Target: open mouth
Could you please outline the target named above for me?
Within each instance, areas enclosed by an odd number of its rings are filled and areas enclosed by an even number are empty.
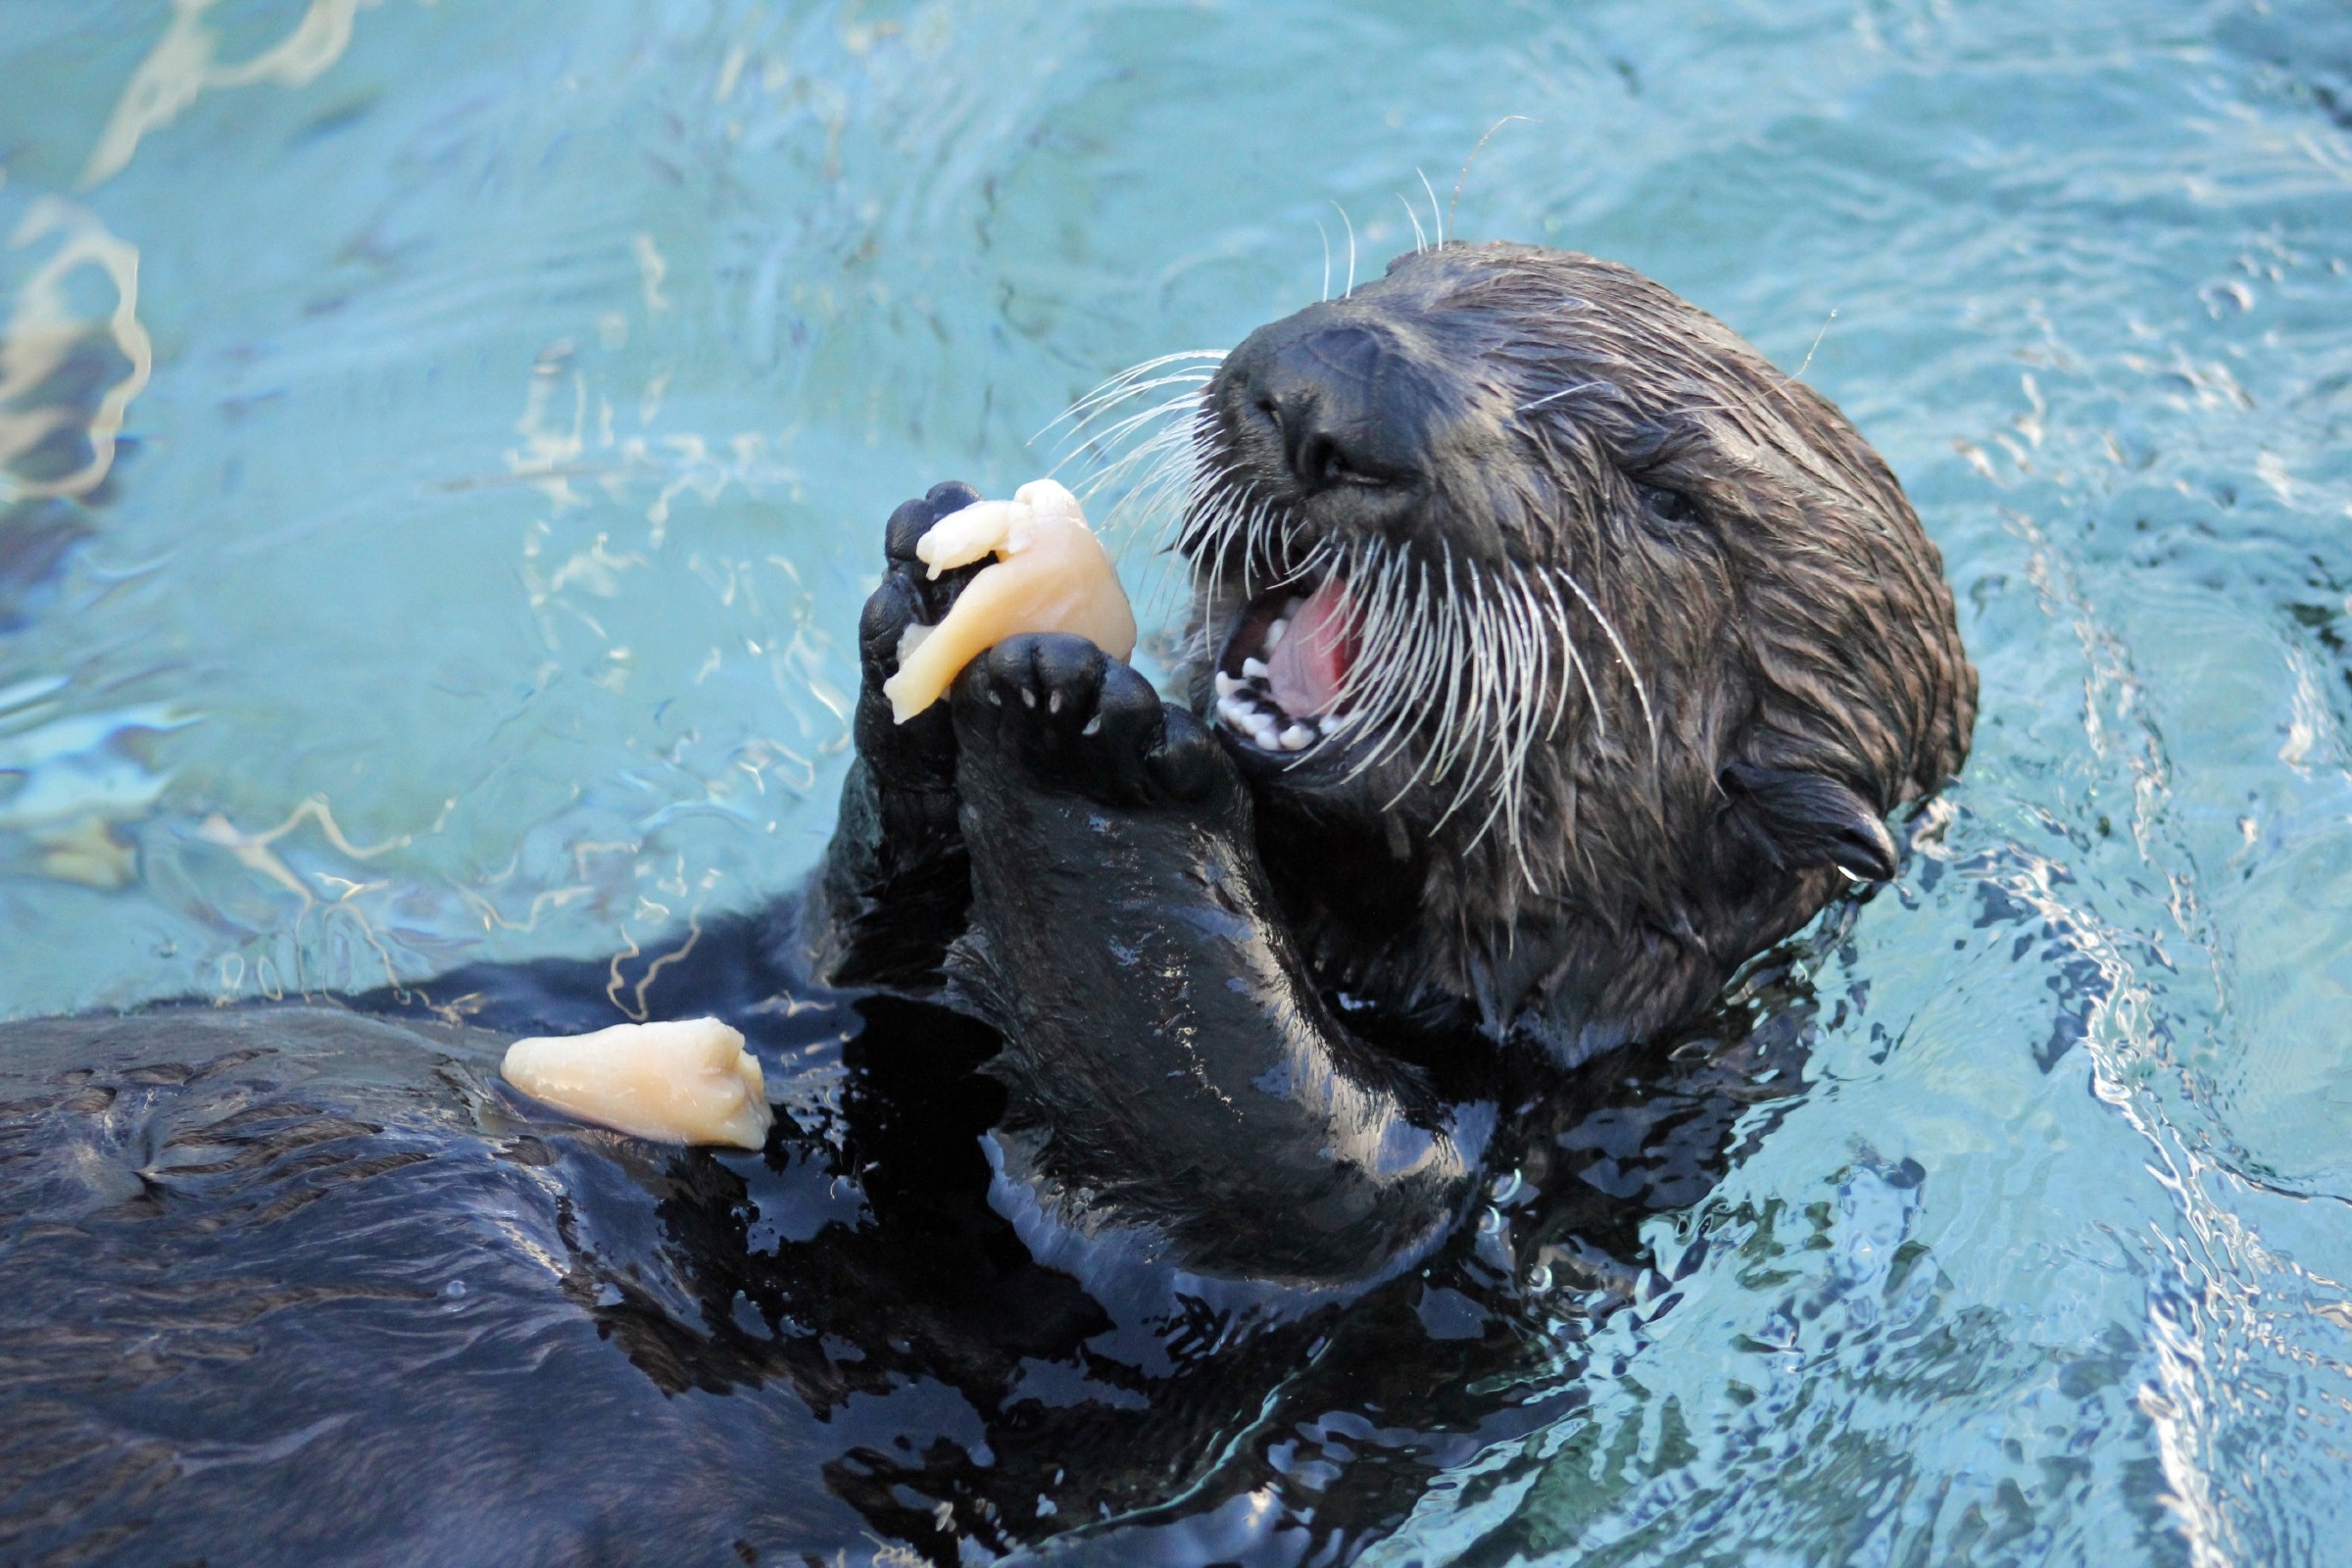
[[[1356,651],[1348,593],[1338,578],[1331,575],[1312,587],[1298,581],[1259,596],[1244,611],[1227,639],[1214,673],[1214,716],[1221,729],[1268,754],[1301,753],[1339,731],[1350,716],[1343,708],[1348,678]]]

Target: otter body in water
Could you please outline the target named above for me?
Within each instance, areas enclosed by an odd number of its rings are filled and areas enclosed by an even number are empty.
[[[1936,555],[1887,469],[1838,413],[1700,312],[1622,267],[1526,247],[1446,245],[1258,333],[1200,376],[1165,445],[1187,507],[1175,545],[1194,575],[1179,705],[1075,637],[1013,637],[970,663],[946,702],[896,725],[884,691],[908,623],[939,620],[969,573],[927,577],[913,543],[972,492],[944,485],[890,519],[885,578],[864,609],[856,758],[827,858],[801,896],[703,932],[642,996],[660,1017],[716,1014],[743,1031],[784,1102],[762,1156],[670,1152],[553,1119],[504,1091],[489,1069],[514,1035],[586,1032],[620,1020],[602,960],[477,967],[338,1007],[166,1010],[0,1027],[0,1088],[17,1111],[0,1181],[20,1269],[0,1337],[0,1379],[18,1391],[11,1552],[163,1562],[236,1544],[240,1558],[549,1562],[836,1551],[870,1525],[949,1562],[1114,1516],[1179,1559],[1291,1560],[1391,1526],[1435,1472],[1544,1414],[1503,1411],[1487,1375],[1566,1330],[1526,1270],[1604,1310],[1642,1277],[1642,1219],[1704,1193],[1742,1115],[1798,1080],[1788,1018],[1669,1049],[1743,962],[1897,860],[1883,815],[1939,786],[1964,758],[1975,696]],[[1350,1460],[1350,1494],[1317,1491],[1292,1543],[1184,1546],[1194,1517],[1274,1532],[1297,1433],[1356,1402],[1420,1435]],[[1432,1255],[1477,1191],[1482,1161],[1509,1174],[1500,1261],[1484,1234]],[[1245,1334],[1202,1278],[1276,1284],[1283,1307]],[[383,1453],[420,1456],[384,1488]]]

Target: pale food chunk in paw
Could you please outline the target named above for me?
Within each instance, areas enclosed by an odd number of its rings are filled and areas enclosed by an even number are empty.
[[[1085,637],[1115,659],[1128,660],[1136,642],[1135,616],[1107,553],[1089,527],[1075,496],[1054,480],[1038,480],[1022,486],[1011,501],[981,501],[937,521],[915,547],[933,578],[994,553],[998,560],[973,577],[939,625],[907,627],[899,648],[899,669],[883,686],[899,723],[931,707],[973,657],[1008,637],[1023,632],[1067,632]]]
[[[687,1144],[726,1144],[754,1150],[763,1148],[772,1119],[759,1061],[743,1049],[743,1035],[714,1018],[616,1025],[581,1036],[531,1038],[514,1042],[504,1056],[503,1075],[519,1092],[571,1116],[651,1140]]]

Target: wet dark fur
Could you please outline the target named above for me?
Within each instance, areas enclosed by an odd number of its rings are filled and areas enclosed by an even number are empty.
[[[511,1035],[610,1022],[605,963],[557,961],[455,972],[429,988],[332,1007],[185,1008],[1,1026],[0,1563],[498,1565],[866,1562],[885,1539],[946,1565],[1036,1544],[1054,1563],[1341,1562],[1401,1522],[1440,1471],[1573,1411],[1581,1342],[1638,1297],[1669,1311],[1674,1296],[1641,1242],[1645,1221],[1695,1203],[1799,1082],[1815,1008],[1802,983],[1776,969],[1706,1034],[1664,1040],[1541,1087],[1496,1150],[1499,1227],[1462,1235],[1422,1271],[1280,1323],[1112,1282],[1092,1292],[1035,1259],[990,1205],[979,1136],[1004,1113],[1004,1092],[974,1072],[999,1047],[990,1031],[942,1009],[879,996],[838,997],[765,967],[756,924],[720,924],[653,992],[737,1021],[786,1101],[763,1153],[666,1149],[565,1121],[498,1083],[497,1054]],[[473,1028],[433,1016],[465,997]]]
[[[1209,396],[1209,471],[1272,504],[1271,548],[1212,562],[1222,617],[1195,640],[1194,703],[1205,709],[1207,667],[1249,587],[1280,579],[1323,538],[1360,533],[1446,544],[1471,574],[1509,564],[1573,571],[1631,652],[1655,717],[1655,750],[1631,671],[1590,612],[1568,602],[1600,709],[1570,679],[1558,733],[1533,754],[1514,844],[1469,811],[1438,824],[1449,779],[1422,785],[1393,807],[1402,761],[1335,786],[1348,759],[1252,769],[1266,865],[1296,938],[1322,981],[1409,1010],[1470,1004],[1489,1033],[1530,1035],[1566,1060],[1689,1019],[1743,960],[1805,923],[1851,876],[1881,880],[1895,869],[1876,819],[1934,791],[1961,765],[1973,722],[1976,680],[1960,647],[1938,555],[1886,465],[1826,399],[1773,368],[1723,324],[1630,270],[1587,257],[1493,244],[1405,258],[1382,280],[1258,332],[1228,359]],[[1301,480],[1283,426],[1258,405],[1289,400],[1291,441],[1334,440],[1386,484]],[[1411,823],[1409,859],[1389,854],[1384,814]]]
[[[1357,780],[1250,756],[1081,642],[1017,637],[973,663],[947,706],[895,726],[877,695],[906,622],[939,618],[961,584],[916,570],[912,541],[970,492],[945,485],[896,514],[859,634],[865,680],[836,840],[805,895],[712,929],[646,990],[659,1016],[726,1016],[748,1034],[785,1104],[761,1155],[666,1151],[541,1114],[494,1079],[507,1039],[616,1021],[601,960],[471,969],[335,1008],[175,1009],[0,1028],[0,1184],[9,1288],[0,1298],[0,1561],[550,1562],[831,1560],[875,1529],[945,1561],[1040,1543],[1055,1560],[1338,1562],[1400,1522],[1437,1470],[1557,1417],[1579,1396],[1558,1365],[1588,1317],[1675,1298],[1642,1250],[1642,1217],[1698,1200],[1753,1105],[1792,1091],[1810,999],[1784,974],[1706,1034],[1673,1034],[1746,957],[1895,860],[1881,815],[1937,786],[1962,760],[1974,695],[1934,553],[1885,467],[1836,413],[1702,315],[1620,268],[1518,247],[1448,247],[1245,344],[1213,389],[1211,439],[1289,508],[1289,548],[1349,528],[1446,540],[1481,568],[1568,564],[1634,652],[1659,723],[1654,754],[1626,669],[1597,657],[1526,778],[1516,840],[1443,816],[1446,779],[1424,779],[1385,809],[1412,756]],[[1310,393],[1343,459],[1382,466],[1384,493],[1296,483],[1295,441],[1249,424],[1285,349],[1337,322],[1389,358],[1372,380],[1273,385],[1275,401]],[[1218,653],[1207,594],[1195,659]]]
[[[1198,577],[1188,711],[1078,638],[1016,636],[972,663],[948,710],[893,726],[876,694],[906,624],[941,615],[958,588],[914,567],[913,540],[971,492],[945,485],[892,519],[890,573],[866,610],[859,749],[831,860],[797,935],[817,973],[947,993],[1003,1030],[1007,1188],[1042,1204],[1030,1236],[1140,1228],[1145,1252],[1208,1272],[1320,1285],[1373,1278],[1433,1245],[1468,1192],[1492,1115],[1432,1076],[1448,1065],[1370,1045],[1351,1008],[1435,1039],[1460,1029],[1561,1067],[1694,1017],[1744,960],[1812,918],[1843,886],[1892,877],[1898,853],[1881,818],[1939,785],[1963,760],[1976,692],[1936,551],[1886,466],[1827,401],[1776,371],[1723,325],[1625,268],[1524,246],[1452,246],[1399,260],[1385,279],[1262,329],[1226,358],[1200,399],[1191,508],[1179,542]],[[1509,581],[1558,577],[1552,629],[1583,655],[1533,695],[1549,721],[1520,765],[1477,775],[1477,756],[1434,765],[1511,649],[1458,649],[1429,666],[1386,732],[1368,718],[1303,754],[1268,753],[1204,728],[1210,675],[1256,594],[1315,569],[1371,572],[1378,553],[1443,570],[1396,624],[1416,628]]]

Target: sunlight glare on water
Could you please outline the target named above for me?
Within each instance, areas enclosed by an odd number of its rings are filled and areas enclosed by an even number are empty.
[[[891,506],[950,475],[1004,495],[1054,461],[1029,436],[1120,366],[1239,336],[1358,274],[1435,227],[1468,151],[1506,115],[1461,184],[1457,233],[1588,249],[1657,275],[1838,401],[1901,474],[1944,554],[1984,695],[1968,771],[1914,826],[1911,865],[1825,963],[1806,1091],[1694,1208],[1649,1221],[1658,1284],[1559,1373],[1570,1413],[1467,1457],[1369,1534],[1374,1563],[2352,1563],[2352,14],[2319,0],[1620,0],[1616,3],[689,4],[461,0],[12,0],[0,29],[0,1016],[377,985],[482,957],[616,953],[624,991],[679,930],[788,889],[823,844],[846,757],[854,627]]]

